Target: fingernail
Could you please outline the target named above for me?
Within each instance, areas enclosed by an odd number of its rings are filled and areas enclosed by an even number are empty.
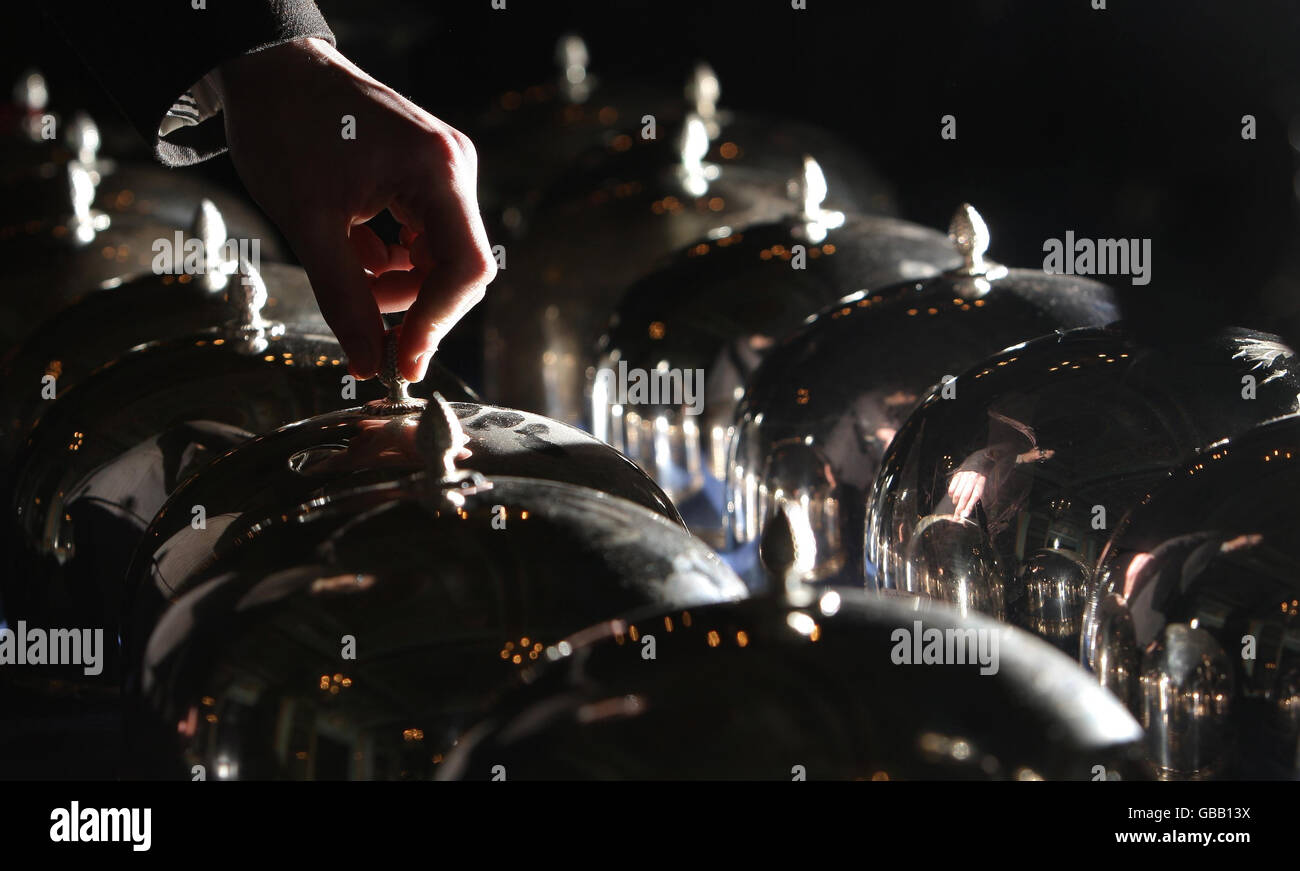
[[[380,350],[369,337],[353,336],[339,342],[347,348],[352,348],[354,353],[349,355],[349,370],[353,376],[360,380],[366,380],[378,373]]]
[[[433,356],[434,351],[423,352],[416,357],[416,372],[417,376],[413,381],[422,381],[426,375]]]

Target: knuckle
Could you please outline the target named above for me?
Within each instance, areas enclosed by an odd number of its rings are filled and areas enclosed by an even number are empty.
[[[448,133],[454,140],[468,162],[476,166],[478,158],[476,147],[470,137],[462,132],[453,128],[448,128]]]
[[[491,282],[497,276],[497,264],[491,253],[483,248],[477,247],[471,256],[467,258],[465,265],[465,275],[467,282],[480,287]]]
[[[450,174],[461,164],[465,162],[464,154],[455,139],[444,132],[430,131],[425,137],[420,150],[427,158],[434,167]]]

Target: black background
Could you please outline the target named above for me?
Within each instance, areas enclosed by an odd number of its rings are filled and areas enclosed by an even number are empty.
[[[903,216],[941,228],[961,200],[976,204],[994,232],[992,255],[1010,265],[1041,266],[1043,241],[1073,231],[1081,238],[1152,238],[1152,284],[1137,294],[1131,314],[1170,326],[1171,334],[1214,322],[1269,326],[1300,339],[1300,270],[1296,193],[1300,135],[1300,5],[1293,0],[1107,0],[1105,11],[1092,10],[1092,0],[905,0],[858,3],[812,0],[799,12],[786,0],[507,0],[507,10],[493,10],[490,0],[321,0],[345,54],[435,113],[471,130],[473,114],[497,92],[550,79],[555,37],[571,29],[587,37],[594,71],[608,80],[637,79],[677,89],[696,59],[708,60],[719,73],[726,107],[763,110],[821,124],[850,139],[896,186]],[[50,77],[55,108],[87,103],[103,118],[112,111],[50,26],[34,15],[5,32],[4,70],[12,76],[28,62],[38,62]],[[957,116],[957,141],[940,139],[940,117]],[[1257,118],[1257,140],[1240,138],[1245,113]],[[227,159],[195,171],[231,177]]]

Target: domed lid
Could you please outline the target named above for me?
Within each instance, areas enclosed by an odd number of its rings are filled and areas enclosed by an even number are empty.
[[[1083,631],[1082,660],[1107,687],[1141,712],[1154,680],[1188,693],[1219,694],[1217,723],[1230,713],[1239,728],[1210,735],[1196,755],[1176,755],[1163,730],[1151,747],[1156,760],[1166,762],[1175,776],[1198,776],[1206,770],[1240,776],[1293,778],[1297,772],[1293,712],[1300,701],[1300,663],[1287,653],[1300,641],[1295,619],[1300,610],[1300,524],[1289,507],[1300,478],[1300,415],[1290,415],[1207,446],[1161,480],[1116,526],[1098,562],[1096,586]],[[1135,686],[1130,675],[1114,673],[1112,661],[1140,662],[1144,678]],[[1112,631],[1117,619],[1128,623],[1128,632]]]
[[[742,229],[723,228],[680,249],[670,261],[630,286],[623,295],[600,342],[600,350],[629,365],[650,367],[669,353],[673,366],[713,364],[720,345],[753,337],[751,352],[768,348],[805,319],[848,294],[936,275],[963,262],[947,238],[933,230],[895,218],[847,214],[824,207],[827,184],[816,159],[806,158],[795,195],[799,211]]]
[[[283,515],[298,506],[344,491],[406,477],[429,468],[445,469],[445,456],[418,445],[417,431],[426,415],[450,415],[458,460],[487,476],[549,480],[608,493],[644,507],[680,526],[682,522],[671,502],[649,478],[622,455],[578,429],[530,413],[471,402],[445,402],[438,395],[434,406],[406,396],[398,379],[389,398],[304,420],[247,442],[223,456],[179,487],[145,532],[128,576],[128,588],[139,589],[138,598],[171,597],[190,587],[202,569],[220,560],[237,538],[267,519]],[[199,529],[191,523],[196,505],[201,507],[206,521]]]
[[[3,417],[0,460],[7,459],[50,403],[43,390],[47,375],[56,379],[55,392],[60,396],[97,368],[142,343],[191,335],[230,317],[237,300],[228,299],[229,283],[237,279],[237,242],[227,239],[221,213],[210,200],[202,201],[189,231],[163,240],[168,244],[156,257],[163,271],[130,278],[107,293],[89,293],[48,319],[0,361],[0,413]],[[271,319],[321,333],[327,331],[305,272],[298,267],[268,262],[257,270],[268,288],[263,313]],[[183,265],[182,256],[193,262]]]
[[[206,760],[205,746],[226,749],[243,778],[276,777],[274,721],[289,705],[315,698],[328,703],[331,734],[345,734],[358,759],[373,765],[397,764],[392,751],[419,740],[420,758],[407,776],[428,777],[459,731],[485,712],[488,702],[545,648],[591,623],[644,607],[691,607],[745,596],[745,588],[711,551],[663,516],[608,494],[568,484],[466,471],[456,459],[466,438],[452,409],[439,399],[423,414],[416,440],[428,470],[400,480],[325,495],[249,529],[202,582],[174,599],[144,645],[137,686],[155,728],[171,727],[168,739],[146,743],[151,753],[169,753],[178,738],[175,726],[193,706],[246,710],[250,716],[221,717],[180,733],[181,751]],[[355,644],[353,655],[340,658],[339,638],[344,631]]]
[[[985,530],[1010,577],[1041,547],[1076,551],[1086,564],[1093,565],[1112,527],[1155,483],[1192,451],[1298,407],[1300,378],[1291,373],[1293,352],[1268,335],[1233,329],[1172,351],[1156,351],[1136,341],[1119,328],[1076,330],[1007,348],[929,393],[894,439],[877,478],[869,509],[867,544],[877,586],[907,586],[931,570],[913,551],[910,540],[919,520],[933,514],[976,520]]]
[[[593,383],[591,417],[594,432],[639,461],[681,500],[704,485],[701,476],[690,481],[681,470],[657,468],[665,456],[662,433],[683,444],[666,453],[681,465],[704,450],[703,471],[721,479],[725,464],[725,432],[733,422],[736,402],[751,371],[766,352],[813,313],[853,292],[936,274],[961,262],[948,240],[935,231],[894,218],[849,215],[823,207],[827,184],[816,160],[806,159],[797,195],[802,205],[797,215],[735,231],[725,229],[686,247],[660,268],[634,283],[623,295],[598,346],[600,354],[588,377]],[[628,391],[624,373],[645,373],[651,381],[663,373],[703,374],[693,397],[681,391]]]
[[[1091,779],[1095,764],[1120,771],[1142,731],[1117,701],[1091,683],[1069,659],[1019,630],[918,600],[898,600],[835,589],[799,600],[780,598],[640,614],[601,625],[544,650],[536,676],[458,743],[439,776],[471,780],[490,779],[492,766],[503,765],[509,780],[546,779],[957,779]]]
[[[114,287],[123,280],[152,271],[154,241],[172,237],[172,225],[152,218],[114,222],[107,213],[93,207],[94,185],[84,167],[74,161],[67,163],[63,179],[66,207],[50,213],[56,217],[13,218],[0,225],[0,255],[8,265],[0,281],[0,340],[15,342],[53,313],[85,293]]]
[[[726,494],[728,537],[734,545],[756,541],[777,511],[820,493],[817,503],[799,510],[834,517],[839,529],[817,523],[795,530],[807,542],[817,542],[816,556],[807,552],[806,580],[857,584],[862,576],[863,506],[886,448],[924,393],[945,376],[953,376],[997,350],[1045,334],[1078,327],[1104,325],[1119,316],[1111,289],[1091,280],[1002,267],[985,258],[990,238],[984,221],[970,205],[962,205],[951,223],[949,237],[962,261],[947,272],[924,280],[861,290],[819,311],[804,327],[771,349],[749,378],[739,406]]]
[[[68,507],[75,499],[116,506],[141,530],[167,496],[194,468],[246,439],[299,419],[351,405],[358,396],[377,395],[383,388],[374,382],[357,382],[347,374],[341,349],[332,336],[294,331],[263,316],[268,291],[258,271],[242,262],[238,279],[226,287],[230,304],[227,323],[183,336],[146,342],[102,365],[64,393],[53,380],[58,395],[24,441],[14,463],[11,484],[13,510],[34,548],[70,559],[73,538]],[[475,398],[459,379],[437,366],[423,384],[465,401]]]

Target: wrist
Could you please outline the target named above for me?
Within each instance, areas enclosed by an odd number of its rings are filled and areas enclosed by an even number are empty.
[[[281,86],[285,78],[292,78],[294,69],[326,62],[337,51],[327,40],[317,37],[305,37],[274,45],[229,59],[216,67],[207,75],[207,80],[224,105],[228,106],[241,100],[241,94],[266,91],[270,82]]]

